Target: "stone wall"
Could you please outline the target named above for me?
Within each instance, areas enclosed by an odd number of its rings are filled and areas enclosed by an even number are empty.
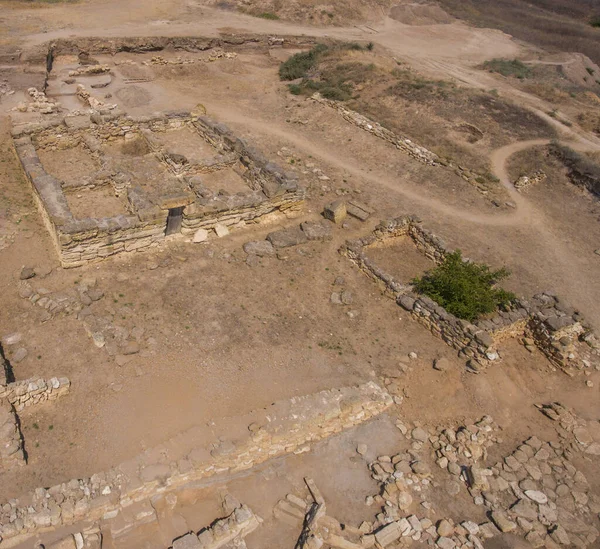
[[[96,474],[89,478],[77,479],[48,488],[39,488],[0,507],[0,537],[25,539],[42,528],[71,524],[80,520],[113,520],[130,506],[192,482],[208,481],[218,475],[227,476],[253,467],[269,459],[289,453],[300,453],[308,450],[310,445],[342,431],[362,423],[383,412],[393,403],[391,397],[374,383],[370,382],[363,385],[319,392],[315,394],[278,402],[237,419],[237,428],[232,429],[232,418],[208,425],[198,426],[147,452],[106,472]],[[235,433],[231,439],[217,437],[217,433]]]
[[[410,284],[396,280],[382,269],[365,253],[367,249],[394,238],[407,237],[411,238],[419,250],[436,263],[440,263],[451,250],[447,249],[443,241],[422,227],[419,218],[407,216],[381,222],[371,234],[361,239],[346,242],[340,251],[372,279],[376,281],[384,293],[393,298],[419,322],[459,352],[460,356],[470,359],[469,364],[474,371],[478,371],[499,358],[498,347],[501,342],[512,337],[522,337],[526,345],[536,345],[552,363],[569,373],[582,367],[582,359],[579,355],[578,344],[585,342],[592,348],[600,348],[590,326],[585,323],[580,313],[549,292],[537,294],[530,300],[516,299],[507,310],[498,311],[494,316],[472,323],[455,317],[427,296],[417,294]]]
[[[23,449],[23,442],[16,413],[12,405],[5,399],[0,398],[0,472],[12,469],[19,466],[25,465],[25,457]]]
[[[69,392],[71,383],[67,378],[57,378],[55,377],[48,380],[31,378],[27,380],[19,381],[0,386],[0,401],[5,400],[14,406],[17,411],[20,411],[26,407],[47,401],[53,401],[63,396]]]
[[[348,108],[341,102],[323,98],[320,94],[316,93],[311,97],[314,101],[330,107],[337,111],[346,121],[391,144],[401,151],[422,164],[447,168],[482,192],[487,193],[487,189],[478,181],[480,175],[469,169],[441,158],[435,153],[405,137],[399,136],[384,127],[380,124]]]
[[[164,240],[168,208],[184,206],[182,234],[190,234],[199,228],[212,229],[217,224],[233,225],[250,221],[273,211],[299,207],[306,194],[293,175],[286,173],[245,142],[234,135],[228,128],[205,117],[195,117],[184,111],[146,117],[132,117],[117,113],[57,117],[42,123],[26,124],[13,128],[12,133],[17,154],[34,189],[34,194],[46,225],[53,237],[62,265],[72,267],[123,252],[143,250]],[[39,149],[54,150],[82,146],[96,158],[102,159],[101,146],[105,143],[144,137],[149,132],[156,134],[189,126],[217,149],[218,155],[210,166],[187,167],[183,181],[172,179],[182,187],[162,196],[149,195],[108,162],[98,172],[82,178],[81,186],[111,184],[117,196],[126,195],[129,213],[103,218],[76,219],[70,210],[65,194],[73,185],[68,187],[45,171],[37,153]],[[249,187],[248,192],[231,195],[217,194],[203,187],[190,175],[230,166],[234,161],[239,163]],[[159,160],[167,158],[162,152],[155,151]],[[164,165],[174,171],[173,161]],[[150,149],[156,149],[156,144],[150,140]]]
[[[212,525],[204,529],[197,534],[191,533],[174,540],[171,549],[217,549],[224,546],[229,547],[229,543],[243,538],[255,530],[261,524],[262,519],[254,514],[247,506],[241,505],[232,512],[229,516],[215,521]]]

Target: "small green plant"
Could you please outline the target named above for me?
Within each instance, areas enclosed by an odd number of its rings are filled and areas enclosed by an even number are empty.
[[[366,48],[368,51],[372,51],[374,48],[374,44],[373,42],[369,42],[366,46]]]
[[[531,71],[524,63],[517,59],[510,60],[497,58],[485,62],[482,67],[491,72],[498,73],[506,77],[515,77],[519,79],[523,79],[531,76]]]
[[[506,269],[491,270],[488,265],[464,261],[460,249],[447,255],[442,263],[432,270],[426,273],[420,278],[415,278],[412,282],[416,291],[431,298],[450,313],[458,317],[469,321],[473,321],[485,314],[494,312],[498,307],[505,306],[515,298],[514,294],[497,287],[496,284],[509,276],[510,272]]]
[[[595,28],[600,28],[600,15],[599,15],[592,17],[590,20],[590,25]]]
[[[37,422],[34,422],[32,426],[33,428],[37,430],[38,428],[39,430],[39,426]]]
[[[269,20],[279,20],[280,18],[278,15],[272,12],[263,12],[256,15],[257,17]]]

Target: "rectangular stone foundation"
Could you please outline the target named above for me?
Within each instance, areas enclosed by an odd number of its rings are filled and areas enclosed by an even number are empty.
[[[411,238],[418,250],[439,265],[451,250],[447,249],[443,241],[421,226],[419,218],[405,216],[381,222],[371,234],[363,238],[347,242],[340,250],[341,254],[349,258],[362,271],[379,285],[383,292],[397,301],[411,316],[435,335],[460,352],[460,356],[470,359],[474,369],[482,368],[500,357],[497,352],[500,342],[512,337],[530,337],[551,362],[568,372],[581,366],[576,347],[578,341],[584,341],[592,347],[598,347],[598,343],[590,327],[585,325],[580,313],[563,302],[550,292],[537,294],[530,300],[516,299],[507,310],[498,312],[490,318],[473,323],[457,318],[427,296],[416,293],[411,285],[402,284],[378,266],[365,252],[368,248],[395,238],[406,236]]]
[[[294,178],[235,135],[226,127],[207,118],[183,112],[173,112],[149,117],[131,117],[121,114],[57,117],[39,124],[28,124],[13,128],[12,132],[15,148],[24,170],[34,189],[34,195],[45,223],[53,238],[61,263],[65,267],[73,267],[121,253],[144,250],[164,240],[169,210],[183,207],[182,235],[192,234],[199,229],[213,229],[215,225],[240,226],[276,210],[283,211],[301,206],[305,193]],[[102,167],[97,171],[82,177],[81,185],[62,182],[46,172],[37,152],[41,149],[51,151],[83,146]],[[117,212],[111,217],[77,219],[70,210],[65,193],[75,192],[82,187],[92,189],[106,185],[126,203],[127,214]],[[162,147],[156,136],[183,128],[198,135],[216,152],[213,158],[191,161]],[[146,179],[119,164],[127,157],[106,153],[112,147],[124,147],[136,141],[147,147],[146,158],[154,161],[161,171]],[[208,188],[203,184],[202,175],[233,168],[247,187],[247,191],[231,194]]]

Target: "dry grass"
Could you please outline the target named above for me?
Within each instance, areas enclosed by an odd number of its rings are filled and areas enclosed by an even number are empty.
[[[554,51],[577,51],[585,54],[596,62],[600,62],[600,49],[598,45],[600,31],[590,24],[591,19],[600,15],[600,6],[596,0],[531,0],[527,2],[520,0],[439,0],[442,7],[455,16],[466,20],[476,25],[500,29],[520,39]]]

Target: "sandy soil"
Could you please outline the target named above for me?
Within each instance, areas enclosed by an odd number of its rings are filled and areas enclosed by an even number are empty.
[[[514,208],[497,208],[474,188],[449,173],[417,163],[318,104],[289,95],[277,77],[278,60],[259,51],[172,73],[170,68],[151,67],[152,81],[134,84],[144,90],[143,101],[124,106],[133,114],[171,108],[191,109],[201,102],[210,114],[298,174],[310,191],[306,208],[297,219],[278,219],[277,225],[257,225],[203,245],[170,241],[153,253],[128,255],[74,270],[62,270],[11,148],[7,115],[24,90],[2,98],[0,126],[0,334],[22,332],[29,356],[15,367],[15,377],[67,375],[74,385],[71,394],[58,402],[22,412],[21,421],[30,463],[16,475],[0,474],[0,499],[107,468],[192,426],[217,417],[231,417],[279,399],[374,378],[382,383],[403,364],[409,364],[400,378],[404,403],[375,423],[326,442],[310,455],[288,457],[228,487],[267,518],[277,500],[310,472],[323,487],[338,518],[356,521],[363,516],[362,500],[374,487],[355,451],[357,441],[367,440],[374,456],[397,444],[390,424],[397,415],[432,425],[490,414],[504,427],[505,448],[531,434],[556,435],[532,404],[560,400],[591,421],[600,418],[599,372],[592,373],[593,388],[586,387],[582,378],[551,371],[545,358],[511,341],[504,346],[501,363],[479,376],[470,375],[452,350],[417,324],[336,251],[345,239],[367,234],[381,218],[415,213],[450,245],[461,248],[467,257],[512,269],[509,288],[524,296],[548,288],[569,300],[600,330],[600,256],[593,254],[600,240],[597,203],[564,181],[524,194],[515,193],[504,166],[513,153],[540,144],[540,140],[516,143],[491,153],[488,159]],[[598,150],[599,139],[575,125],[569,128],[548,115],[548,103],[474,67],[488,58],[515,56],[523,47],[498,31],[471,28],[459,22],[411,27],[387,18],[370,24],[374,31],[352,27],[323,28],[259,19],[178,1],[146,3],[104,0],[32,9],[12,5],[1,14],[5,48],[30,48],[61,36],[216,35],[223,29],[270,34],[304,34],[374,42],[383,54],[403,59],[424,73],[480,89],[496,89],[556,127],[561,139],[585,150]],[[94,276],[105,295],[94,310],[139,340],[141,351],[119,365],[87,337],[82,320],[66,315],[41,323],[40,311],[17,294],[17,281],[22,265],[48,268],[32,282],[53,292],[72,290],[83,277]],[[257,267],[247,266],[241,246],[279,227],[317,218],[324,204],[346,193],[372,205],[377,212],[366,224],[351,219],[347,228],[335,227],[332,242],[307,244],[289,251],[283,259],[263,259]],[[217,490],[191,494],[180,511],[189,527],[198,528],[218,516]],[[265,527],[248,539],[258,547],[288,548],[297,533],[268,518]],[[329,299],[337,276],[354,297],[351,306],[334,305]],[[446,373],[431,369],[432,360],[444,355],[452,365]],[[155,547],[152,533],[130,547]],[[404,275],[423,268],[415,259]],[[320,168],[328,180],[316,178],[313,169]],[[411,350],[419,356],[414,362],[406,358]],[[453,502],[440,500],[450,510]],[[114,89],[125,85],[117,78]]]

